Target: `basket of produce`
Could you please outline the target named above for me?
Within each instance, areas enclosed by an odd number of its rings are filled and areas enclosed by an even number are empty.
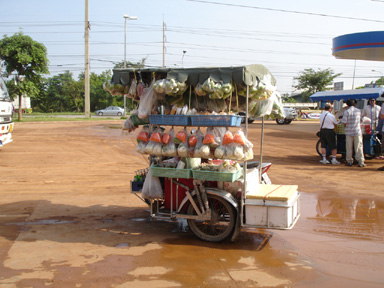
[[[230,182],[234,182],[242,176],[242,170],[239,164],[236,162],[225,160],[223,161],[219,161],[204,163],[193,169],[192,170],[192,175],[194,179],[205,180],[209,181]]]
[[[177,178],[187,178],[185,179],[191,178],[192,174],[190,169],[168,168],[170,167],[161,167],[157,165],[150,166],[152,175],[158,177]]]
[[[212,126],[237,127],[241,125],[241,116],[235,115],[191,115],[191,125],[194,126]]]
[[[190,125],[190,116],[188,115],[164,115],[154,114],[149,116],[149,120],[151,124],[165,125],[174,126],[186,126]]]

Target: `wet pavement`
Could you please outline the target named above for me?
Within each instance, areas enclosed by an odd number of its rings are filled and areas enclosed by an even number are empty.
[[[135,170],[145,168],[147,158],[135,154],[136,140],[132,135],[125,136],[118,128],[122,124],[88,125],[54,123],[38,124],[18,123],[14,142],[0,154],[0,197],[0,288],[29,287],[116,287],[120,288],[150,287],[154,288],[167,287],[356,287],[384,287],[384,199],[381,195],[382,176],[377,175],[378,160],[372,160],[366,169],[349,169],[341,165],[337,167],[320,165],[314,151],[315,135],[312,130],[304,135],[293,132],[302,128],[298,122],[283,128],[275,124],[266,130],[271,142],[266,147],[266,159],[274,163],[269,176],[273,182],[296,185],[302,190],[300,219],[292,230],[243,229],[236,242],[209,243],[198,240],[182,221],[154,221],[149,218],[148,208],[136,197],[129,193],[129,180],[133,179]],[[298,146],[304,151],[299,156],[290,148]],[[286,145],[274,145],[283,139]],[[360,179],[370,179],[369,185]],[[365,196],[362,192],[377,196]],[[333,191],[342,191],[340,195]]]
[[[2,268],[0,274],[0,287],[23,287],[32,281],[19,282],[20,275],[31,273],[30,277],[37,277],[34,283],[40,283],[38,279],[50,278],[47,271],[54,271],[55,278],[66,273],[71,273],[83,281],[91,280],[98,272],[100,277],[108,278],[112,275],[126,275],[113,287],[148,287],[152,282],[155,287],[384,287],[384,199],[350,198],[336,196],[301,193],[301,216],[293,230],[268,230],[248,228],[243,230],[235,242],[209,243],[198,240],[188,229],[185,221],[150,220],[144,207],[136,218],[106,214],[97,216],[60,218],[21,220],[28,214],[0,215],[1,236],[13,242],[6,258],[2,254]],[[32,257],[24,259],[25,265],[16,258],[16,250]],[[144,234],[153,239],[149,242],[141,242],[140,237]],[[72,238],[78,230],[85,232],[82,238]],[[96,288],[116,281],[98,283]],[[49,256],[49,250],[55,251],[54,256]],[[75,254],[82,256],[75,261]],[[12,286],[15,282],[23,285]],[[71,253],[67,252],[71,245]]]

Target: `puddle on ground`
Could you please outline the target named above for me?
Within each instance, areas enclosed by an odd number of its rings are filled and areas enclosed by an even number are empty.
[[[132,218],[128,220],[138,222],[150,221],[150,219],[148,218]]]
[[[302,193],[301,210],[301,217],[300,221],[310,220],[315,225],[312,229],[317,232],[332,234],[349,238],[365,240],[382,240],[384,232],[384,199],[365,197],[351,197],[347,195],[318,195]]]
[[[116,248],[129,248],[129,244],[127,243],[120,243],[114,246]]]
[[[8,223],[4,225],[15,225],[24,226],[29,225],[27,226],[34,225],[55,225],[62,224],[77,223],[77,221],[62,220],[52,219],[42,219],[42,220],[27,222],[20,222]]]

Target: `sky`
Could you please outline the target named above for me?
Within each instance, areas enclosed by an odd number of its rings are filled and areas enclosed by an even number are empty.
[[[89,0],[90,44],[90,71],[99,74],[104,71],[112,69],[115,64],[124,60],[124,40],[126,35],[126,60],[132,62],[137,62],[144,58],[147,67],[163,67],[163,57],[166,67],[196,67],[239,66],[253,64],[262,64],[273,74],[277,81],[277,88],[283,94],[291,94],[294,90],[293,86],[298,83],[294,80],[304,69],[311,68],[315,70],[331,68],[335,73],[343,73],[334,82],[344,82],[344,89],[352,89],[374,81],[384,75],[384,62],[372,61],[336,59],[332,54],[332,39],[341,35],[360,32],[384,31],[384,0],[236,0],[142,0],[138,1],[120,0]],[[16,1],[0,0],[2,15],[0,22],[0,36],[6,35],[10,36],[19,31],[46,46],[48,53],[50,76],[70,70],[76,78],[85,68],[85,40],[84,36],[85,0],[20,0]],[[124,15],[137,16],[138,20],[127,20],[126,33]],[[163,39],[165,39],[165,53],[163,53]]]

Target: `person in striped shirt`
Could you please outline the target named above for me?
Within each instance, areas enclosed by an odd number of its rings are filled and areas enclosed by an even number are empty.
[[[346,143],[346,154],[347,166],[353,166],[353,159],[352,155],[354,149],[355,152],[355,158],[358,163],[358,167],[366,167],[363,151],[363,141],[361,128],[360,123],[361,118],[361,114],[360,110],[355,107],[356,103],[355,99],[348,99],[346,103],[349,108],[344,112],[343,117],[341,121],[345,127]]]

